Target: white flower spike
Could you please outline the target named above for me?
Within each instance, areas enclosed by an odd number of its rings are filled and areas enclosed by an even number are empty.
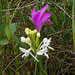
[[[27,49],[27,50],[21,47],[19,47],[20,51],[24,53],[22,56],[22,59],[25,55],[26,57],[30,55],[29,54],[38,62],[39,62],[37,58],[30,52],[31,48]]]

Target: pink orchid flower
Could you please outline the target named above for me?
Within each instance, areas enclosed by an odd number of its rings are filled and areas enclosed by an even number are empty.
[[[32,9],[31,15],[33,22],[38,32],[40,32],[40,30],[43,24],[46,23],[53,24],[53,22],[49,21],[51,20],[47,18],[50,18],[52,14],[46,13],[44,13],[48,6],[48,4],[46,5],[40,10],[36,12],[36,6],[34,6],[33,11]]]

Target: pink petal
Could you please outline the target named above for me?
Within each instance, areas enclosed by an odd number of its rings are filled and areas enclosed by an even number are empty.
[[[48,6],[48,4],[44,6],[41,10],[42,13],[44,13]]]
[[[36,13],[36,6],[35,6],[32,11],[31,14],[32,18]]]
[[[44,22],[44,21],[48,19],[46,18],[48,18],[53,14],[45,13],[44,13],[40,19],[40,23]]]
[[[38,19],[40,12],[39,10],[33,17],[32,20],[33,18],[33,22],[37,30],[39,30],[38,27],[39,29],[39,24],[37,19]]]
[[[49,24],[48,23],[52,25],[54,23],[52,22],[48,19],[46,20],[42,22],[41,21],[41,25],[40,23],[37,30],[38,30],[39,33],[40,31],[40,30],[43,24],[45,23]]]
[[[48,21],[47,18],[48,18],[53,14],[45,13],[44,13],[41,18],[39,22],[38,21],[38,25],[39,29],[38,27],[38,32],[40,32],[40,30],[43,24],[47,22]]]
[[[40,14],[38,18],[39,21],[41,17],[47,8],[48,6],[48,4],[46,5],[40,10]]]
[[[47,23],[48,25],[48,23],[52,25],[54,23],[52,22],[48,19],[47,20],[46,19],[44,23]]]

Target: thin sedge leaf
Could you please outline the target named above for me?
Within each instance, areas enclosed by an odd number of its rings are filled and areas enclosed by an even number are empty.
[[[36,0],[36,11],[40,10],[39,9],[38,0]]]

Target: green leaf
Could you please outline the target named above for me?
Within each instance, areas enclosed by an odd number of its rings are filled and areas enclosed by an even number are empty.
[[[16,30],[16,23],[13,23],[9,25],[10,31],[10,35],[12,36]]]
[[[2,39],[4,40],[0,40],[0,45],[7,45],[8,44],[8,40],[6,39]]]
[[[20,44],[20,40],[17,36],[13,35],[12,37],[13,41],[14,39],[16,43]]]
[[[5,31],[6,37],[7,35],[7,37],[9,41],[11,36],[10,35],[10,30],[8,26],[6,26]]]
[[[11,36],[10,35],[10,30],[9,26],[10,22],[10,11],[6,11],[6,24],[5,33],[9,41],[10,39]]]
[[[7,23],[3,22],[1,23],[0,24],[0,31],[3,32],[6,26],[6,24]]]
[[[16,37],[18,36],[13,35],[12,38],[13,40],[12,41],[16,40],[14,41],[20,45],[20,46],[25,47],[25,44],[21,42],[20,38]]]

